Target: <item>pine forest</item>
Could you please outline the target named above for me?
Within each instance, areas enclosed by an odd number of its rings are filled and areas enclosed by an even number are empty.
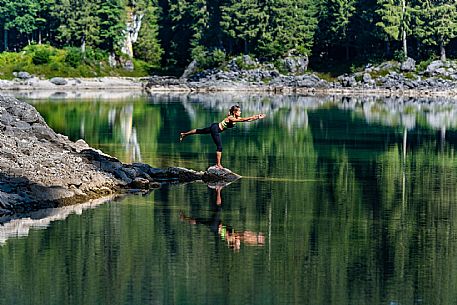
[[[310,68],[317,71],[332,71],[390,59],[401,60],[409,56],[417,60],[442,59],[456,57],[457,33],[457,1],[446,0],[232,0],[29,0],[0,0],[0,60],[3,64],[18,54],[32,54],[33,64],[47,63],[60,60],[70,66],[77,67],[84,62],[116,59],[121,61],[130,59],[147,70],[172,74],[180,74],[193,59],[203,67],[216,67],[231,58],[244,54],[249,54],[265,62],[272,62],[292,52],[310,58]]]

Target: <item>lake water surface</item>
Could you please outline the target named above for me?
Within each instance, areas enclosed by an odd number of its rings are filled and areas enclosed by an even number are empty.
[[[368,98],[231,95],[209,95],[159,95],[120,100],[50,100],[31,101],[53,129],[75,140],[82,138],[91,145],[126,162],[145,162],[155,167],[180,166],[200,170],[214,164],[215,147],[209,135],[187,137],[183,143],[178,142],[179,131],[203,127],[222,119],[232,104],[239,103],[245,116],[261,112],[268,114],[265,120],[242,124],[223,134],[223,165],[244,177],[220,189],[211,188],[202,183],[167,185],[146,195],[133,195],[67,214],[65,219],[34,226],[24,234],[4,236],[0,250],[0,304],[355,304],[457,304],[457,103],[450,101],[420,101]]]

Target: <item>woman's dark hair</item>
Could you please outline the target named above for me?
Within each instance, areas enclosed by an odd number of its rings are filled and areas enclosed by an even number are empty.
[[[229,114],[232,115],[239,109],[240,109],[240,106],[238,104],[231,106],[231,107],[229,111]]]

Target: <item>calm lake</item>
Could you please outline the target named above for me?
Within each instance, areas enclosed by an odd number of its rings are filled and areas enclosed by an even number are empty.
[[[221,134],[224,149],[222,164],[244,178],[222,188],[211,188],[202,183],[167,185],[146,195],[131,195],[101,204],[73,210],[53,221],[34,216],[15,222],[16,231],[0,231],[0,304],[287,304],[387,304],[457,304],[457,102],[442,100],[406,100],[371,98],[313,97],[213,94],[201,95],[159,94],[151,97],[137,97],[120,100],[30,100],[53,129],[75,141],[81,138],[91,145],[126,162],[144,162],[156,167],[178,166],[200,170],[214,164],[215,147],[209,135],[197,135],[178,142],[179,131],[204,127],[223,118],[232,104],[240,104],[244,115],[267,113],[267,119],[250,123],[239,123],[236,128]]]

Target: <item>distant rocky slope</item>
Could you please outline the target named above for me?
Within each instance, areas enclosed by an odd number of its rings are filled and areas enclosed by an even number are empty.
[[[215,170],[211,168],[204,172],[178,168],[159,169],[143,163],[124,164],[117,159],[91,148],[82,139],[72,143],[66,136],[58,134],[49,128],[41,116],[33,106],[11,97],[0,95],[0,215],[22,212],[83,202],[108,195],[129,191],[138,191],[159,187],[162,182],[182,182],[200,180],[207,182],[222,181],[232,181],[241,177],[228,171]]]

